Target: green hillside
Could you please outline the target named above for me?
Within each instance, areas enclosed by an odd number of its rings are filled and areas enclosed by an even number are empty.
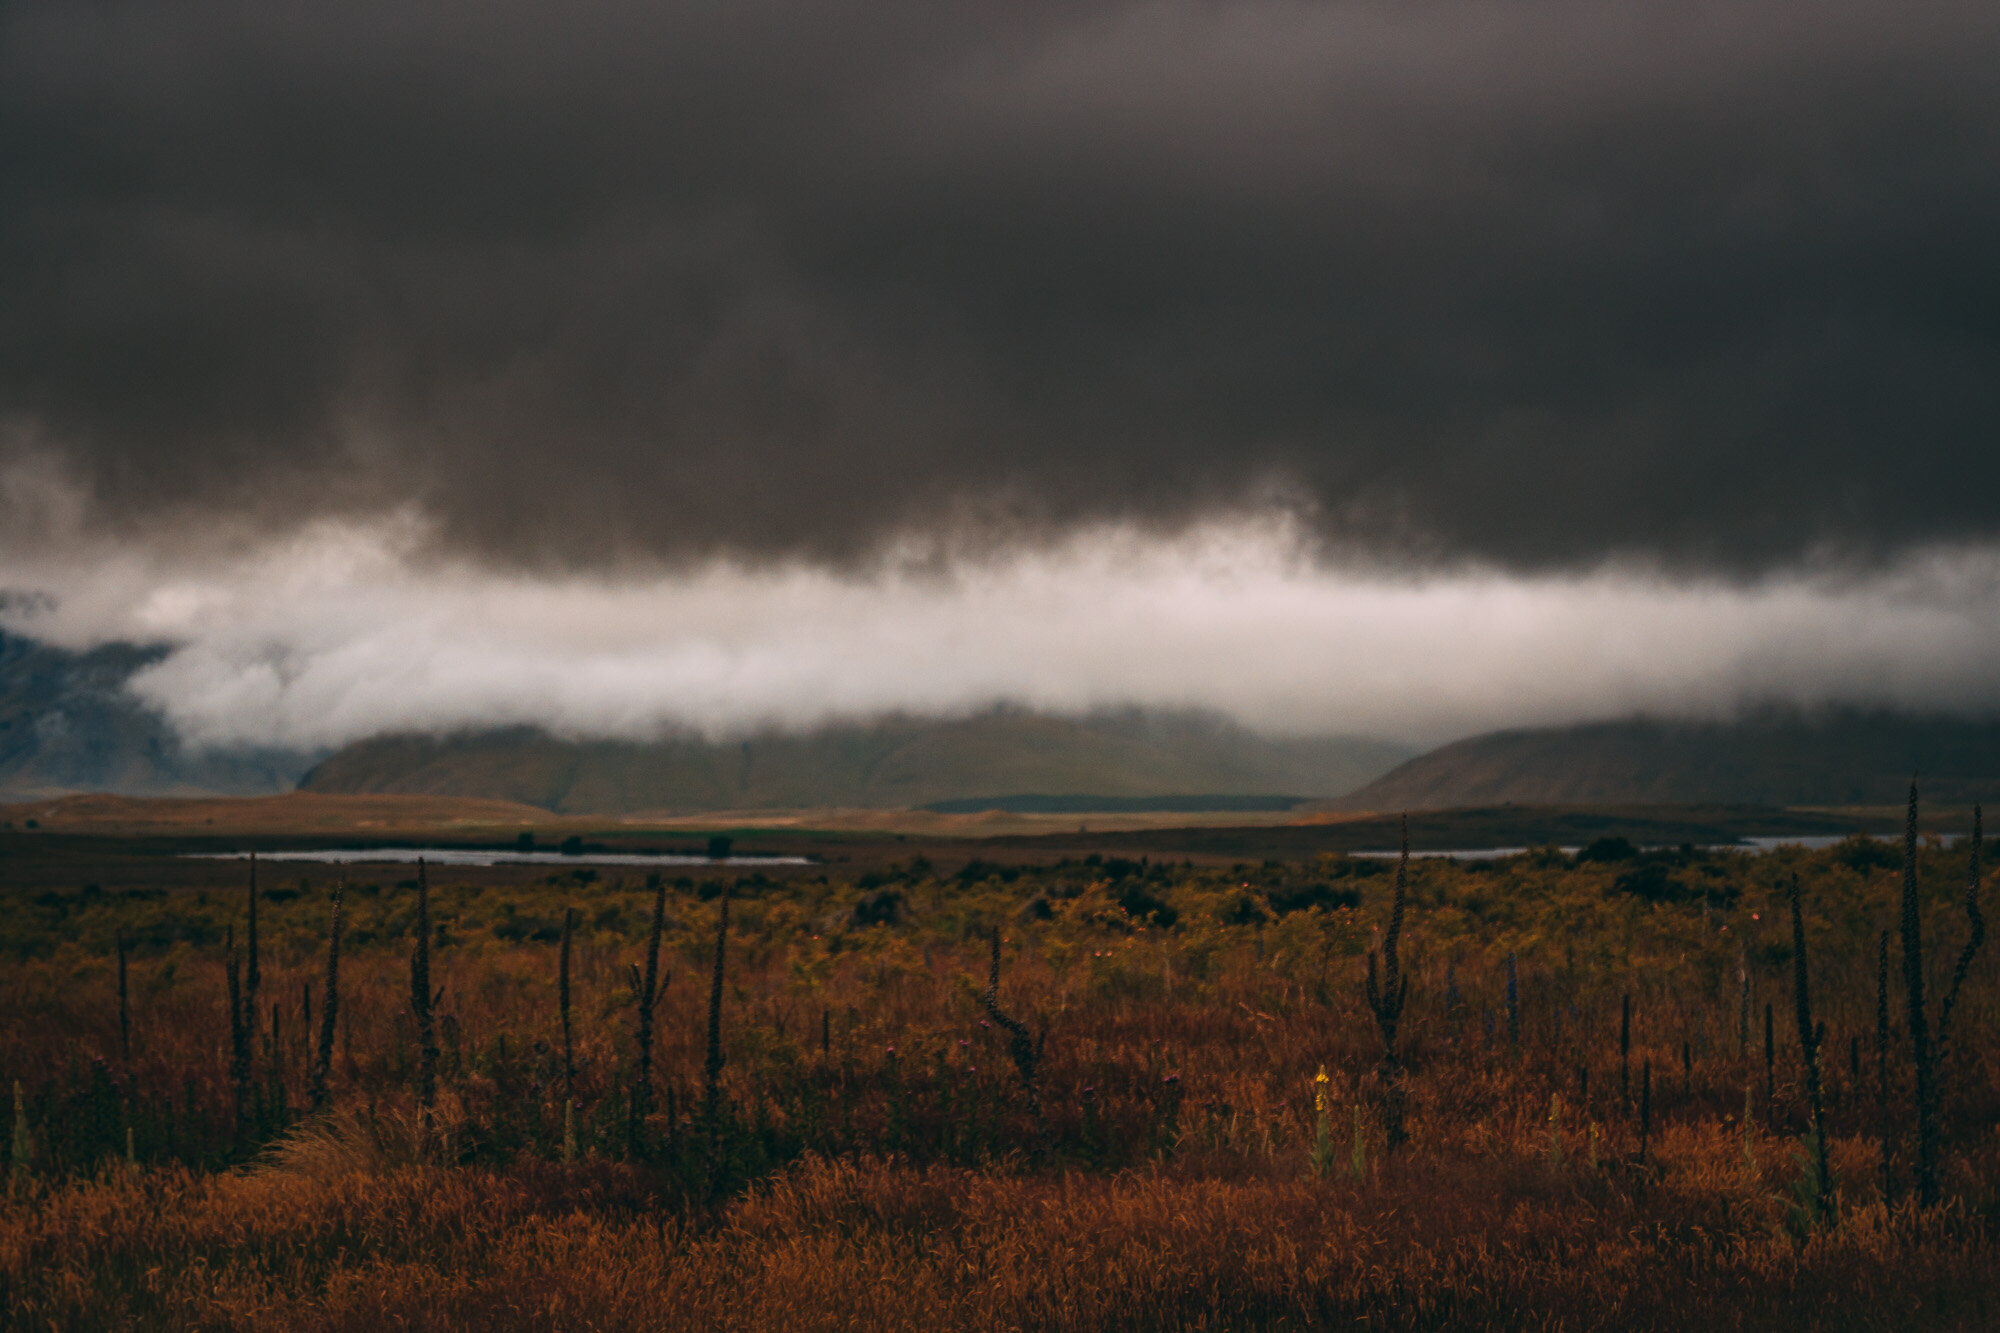
[[[1378,810],[1435,809],[1483,806],[1719,802],[1774,806],[1899,804],[1914,773],[1931,799],[1958,804],[2000,798],[2000,722],[1912,717],[1883,712],[1838,711],[1815,715],[1773,710],[1734,722],[1705,723],[1631,719],[1569,727],[1502,731],[1461,740],[1419,756],[1342,798],[1345,808]]]
[[[727,743],[684,737],[653,742],[569,741],[527,728],[446,737],[388,736],[349,745],[306,774],[301,789],[332,793],[396,793],[498,797],[567,813],[813,807],[905,808],[1025,794],[1117,798],[1268,795],[1333,796],[1356,787],[1408,755],[1405,748],[1364,739],[1272,740],[1207,716],[1127,712],[1074,721],[1009,711],[953,720],[890,719],[793,735],[770,733]]]

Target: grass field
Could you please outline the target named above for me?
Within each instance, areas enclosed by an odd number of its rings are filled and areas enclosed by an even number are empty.
[[[0,1222],[0,1295],[8,1326],[44,1328],[1309,1328],[1983,1328],[2000,1318],[1993,1230],[2000,1221],[2000,1002],[1989,951],[1953,980],[1966,938],[1969,844],[1926,836],[1915,847],[1938,1200],[1926,1208],[1901,928],[1903,849],[1860,839],[1825,851],[1635,853],[1611,839],[1574,858],[1549,849],[1486,863],[1412,861],[1399,923],[1393,863],[1334,854],[1242,862],[1023,849],[985,858],[893,843],[781,876],[673,872],[658,886],[585,867],[555,875],[430,872],[421,952],[412,869],[356,867],[344,888],[335,1022],[325,1023],[333,872],[262,867],[253,985],[245,866],[210,863],[182,888],[149,887],[133,865],[181,873],[152,842],[125,846],[126,872],[58,889],[27,873],[0,889],[0,1074],[20,1088]],[[1819,1175],[1787,888],[1798,876],[1829,1173]],[[432,1061],[412,966],[429,971]],[[1878,1026],[1886,930],[1888,1029]]]

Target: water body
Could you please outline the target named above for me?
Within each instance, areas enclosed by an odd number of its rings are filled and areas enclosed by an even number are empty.
[[[553,851],[488,850],[458,848],[417,847],[409,848],[322,849],[255,853],[260,862],[296,862],[326,864],[414,864],[419,858],[436,865],[482,867],[505,865],[537,865],[558,867],[582,865],[632,866],[639,867],[688,866],[770,867],[812,864],[809,858],[801,856],[735,856],[712,858],[702,855],[599,852],[564,853]],[[194,859],[248,860],[250,852],[188,853]]]
[[[670,867],[769,867],[813,864],[809,857],[734,855],[716,860],[703,855],[659,853],[523,851],[428,847],[344,848],[258,852],[259,861],[328,864],[413,864],[420,858],[435,865],[484,867],[504,865]],[[1748,837],[1736,843],[1707,845],[1704,850],[1768,851],[1786,845],[1815,851],[1841,842],[1842,835],[1785,835]],[[1511,846],[1440,850],[1412,850],[1412,859],[1488,860],[1519,855],[1536,848]],[[188,853],[193,858],[247,860],[248,852]],[[1392,849],[1350,852],[1350,856],[1392,859],[1400,854]],[[1581,846],[1568,844],[1557,849],[1573,856]],[[1642,851],[1673,850],[1669,847],[1644,847]]]
[[[1702,850],[1717,851],[1729,850],[1763,852],[1786,846],[1796,846],[1806,850],[1820,850],[1842,842],[1847,835],[1780,835],[1746,837],[1735,843],[1703,845]],[[1411,859],[1446,858],[1464,860],[1489,860],[1519,855],[1537,849],[1523,846],[1463,849],[1411,851]],[[1348,853],[1356,857],[1395,859],[1401,852],[1389,850],[1371,850]],[[1567,855],[1574,855],[1583,848],[1579,845],[1566,845],[1556,848]],[[1640,851],[1672,851],[1674,846],[1641,846]],[[1878,841],[1897,841],[1893,838],[1882,837]]]

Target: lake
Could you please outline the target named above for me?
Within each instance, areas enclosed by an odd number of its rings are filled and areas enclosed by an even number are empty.
[[[690,866],[770,867],[812,864],[808,857],[734,855],[717,859],[702,855],[595,852],[568,854],[555,851],[533,851],[422,847],[341,848],[255,853],[260,862],[296,862],[339,865],[384,863],[414,864],[419,858],[436,865],[482,867],[506,865],[536,865],[557,866],[596,865],[647,867]],[[250,852],[189,853],[195,859],[249,859]]]
[[[1746,837],[1735,843],[1703,845],[1702,850],[1768,851],[1783,846],[1796,846],[1808,850],[1819,850],[1840,843],[1848,835],[1781,835]],[[1468,860],[1487,860],[1519,855],[1535,849],[1523,846],[1463,849],[1410,851],[1411,859],[1446,858]],[[1388,850],[1352,851],[1351,856],[1392,859],[1400,855],[1399,851]],[[1556,849],[1567,855],[1574,855],[1582,848],[1578,845],[1563,845]],[[1672,846],[1646,846],[1639,851],[1672,851]],[[1889,838],[1877,838],[1881,841],[1894,841]]]

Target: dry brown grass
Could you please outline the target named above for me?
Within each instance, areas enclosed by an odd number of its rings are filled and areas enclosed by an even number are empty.
[[[2000,1016],[1986,958],[1968,981],[1944,1084],[1945,1208],[1921,1217],[1881,1198],[1873,1049],[1875,932],[1892,910],[1894,873],[1825,854],[1702,861],[1716,901],[1645,902],[1615,888],[1616,870],[1530,857],[1500,868],[1414,865],[1402,963],[1414,980],[1398,1050],[1405,1062],[1408,1149],[1384,1155],[1376,1038],[1360,984],[1390,876],[1331,864],[1136,876],[1180,913],[1170,930],[1121,908],[1135,875],[1079,864],[1001,882],[906,874],[901,924],[852,926],[860,885],[744,883],[727,932],[721,1110],[730,1162],[712,1170],[702,1118],[708,985],[720,905],[683,890],[668,900],[650,1147],[624,1162],[636,1015],[632,970],[650,934],[653,898],[635,885],[435,886],[444,1055],[436,1119],[416,1116],[417,1041],[407,1013],[412,891],[355,892],[329,1112],[302,1122],[306,1031],[289,1009],[281,1050],[257,1049],[256,1085],[285,1106],[257,1141],[230,1147],[224,977],[211,944],[235,903],[72,895],[39,911],[0,987],[0,1076],[22,1078],[36,1100],[37,1175],[0,1206],[0,1323],[23,1328],[1312,1328],[1974,1328],[1991,1326],[2000,1196]],[[1802,1225],[1791,1204],[1806,1113],[1796,1042],[1779,1050],[1775,1107],[1764,1106],[1762,1050],[1739,1046],[1737,959],[1748,957],[1755,1004],[1787,993],[1791,941],[1771,911],[1793,869],[1807,886],[1814,1001],[1836,1053],[1859,1035],[1872,1058],[1825,1071],[1836,1216]],[[319,965],[324,891],[267,903],[264,995],[291,1006]],[[978,997],[992,923],[1006,934],[1000,1000],[1039,1040],[1040,1125]],[[557,951],[567,905],[580,908],[572,960],[581,1161],[563,1165]],[[1640,1171],[1635,1110],[1616,1095],[1620,999],[1635,995],[1632,1068],[1653,1064],[1653,1133]],[[1318,877],[1362,887],[1364,907],[1245,915],[1244,896]],[[1313,1073],[1330,1072],[1336,1168],[1310,1176]],[[132,962],[133,1062],[119,1063],[113,941],[140,939]],[[1938,848],[1927,873],[1934,929],[1958,937],[1952,853]],[[1519,956],[1520,1042],[1508,1041],[1505,959]],[[117,1163],[126,1122],[138,1125],[139,1172]],[[1359,1106],[1364,1170],[1352,1173],[1347,1139]],[[1910,1145],[1899,1143],[1891,1177],[1907,1196]]]
[[[1469,1172],[1411,1160],[1358,1184],[1277,1177],[1217,1178],[1166,1171],[1016,1176],[909,1164],[805,1160],[709,1216],[656,1213],[639,1173],[606,1164],[564,1170],[542,1164],[508,1173],[412,1167],[330,1176],[113,1174],[0,1210],[0,1274],[17,1327],[208,1329],[874,1329],[1607,1328],[1984,1328],[1995,1316],[1991,1245],[1959,1214],[1889,1217],[1874,1206],[1802,1244],[1754,1213],[1733,1222],[1703,1191],[1643,1202],[1615,1192],[1598,1198],[1519,1161]]]

